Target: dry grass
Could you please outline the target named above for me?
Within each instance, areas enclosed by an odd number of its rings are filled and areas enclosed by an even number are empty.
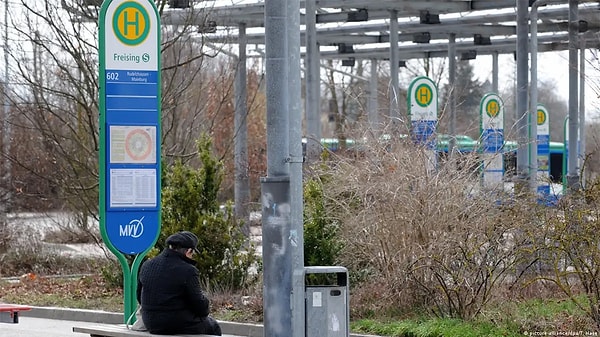
[[[112,286],[102,277],[98,275],[90,275],[74,277],[45,277],[30,273],[9,281],[0,281],[0,302],[37,306],[44,306],[98,310],[113,312],[122,312],[124,307],[123,300],[123,292],[121,288]],[[255,295],[246,295],[227,292],[210,294],[212,315],[218,319],[240,322],[262,322],[262,297]]]
[[[30,305],[37,306],[54,306],[58,307],[103,310],[115,312],[119,312],[123,310],[123,294],[121,289],[107,286],[102,277],[95,275],[61,278],[63,277],[43,277],[32,273],[28,273],[20,277],[18,281],[9,281],[0,282],[0,302]]]

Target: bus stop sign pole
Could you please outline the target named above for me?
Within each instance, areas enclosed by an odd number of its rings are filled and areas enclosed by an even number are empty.
[[[99,75],[100,93],[99,102],[100,110],[99,209],[101,234],[105,244],[118,259],[123,270],[124,282],[124,314],[125,320],[135,311],[136,303],[137,271],[144,256],[154,245],[160,232],[161,205],[160,196],[161,179],[160,174],[160,95],[160,19],[154,2],[149,0],[105,0],[102,5],[99,18]]]

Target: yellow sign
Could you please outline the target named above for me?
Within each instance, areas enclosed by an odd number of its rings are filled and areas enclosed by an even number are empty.
[[[537,125],[543,125],[546,121],[547,117],[545,112],[542,110],[537,110]]]
[[[432,101],[433,97],[433,94],[432,89],[429,85],[425,84],[420,84],[417,88],[415,92],[415,98],[418,105],[422,107],[426,107],[429,106]]]
[[[140,44],[147,38],[150,30],[150,20],[147,10],[140,4],[133,1],[128,1],[120,5],[115,11],[113,18],[113,28],[116,36],[122,43],[130,46],[134,46]]]
[[[494,99],[492,99],[488,101],[486,105],[485,110],[488,115],[493,118],[497,116],[500,111],[500,105],[498,101]]]

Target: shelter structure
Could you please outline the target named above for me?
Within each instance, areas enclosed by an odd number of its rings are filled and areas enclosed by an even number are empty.
[[[537,156],[536,139],[535,108],[538,102],[529,102],[530,98],[537,99],[537,83],[529,83],[529,59],[537,58],[537,52],[569,50],[569,63],[564,65],[569,68],[569,134],[576,139],[583,118],[578,118],[578,72],[583,73],[583,61],[580,70],[577,54],[585,52],[585,48],[599,48],[600,6],[599,1],[505,0],[492,1],[484,0],[459,1],[453,0],[380,0],[376,1],[356,0],[290,0],[282,2],[289,7],[286,13],[280,2],[245,2],[230,6],[222,6],[215,1],[210,8],[205,1],[183,4],[185,9],[166,11],[162,21],[177,24],[187,22],[194,11],[201,13],[200,31],[205,31],[204,27],[210,27],[213,35],[205,34],[202,39],[215,43],[236,43],[245,51],[248,44],[264,44],[268,76],[270,63],[279,65],[280,49],[287,52],[288,68],[270,68],[289,71],[290,79],[287,92],[281,92],[276,88],[267,94],[273,105],[279,104],[278,99],[290,103],[280,113],[287,108],[290,118],[294,113],[297,85],[295,81],[297,58],[296,51],[304,57],[306,91],[304,103],[308,158],[317,157],[320,137],[319,76],[322,59],[342,59],[348,66],[358,59],[371,60],[369,112],[370,125],[375,130],[380,127],[377,113],[377,62],[390,62],[390,103],[387,118],[391,121],[403,120],[404,116],[399,116],[399,82],[397,69],[408,59],[439,57],[448,57],[450,87],[455,84],[455,58],[471,59],[484,54],[493,55],[493,87],[497,91],[498,79],[498,54],[513,53],[517,64],[516,102],[517,124],[517,187],[535,192],[537,188]],[[289,147],[289,152],[278,152],[279,148],[268,139],[268,146],[273,145],[278,151],[267,153],[278,157],[290,155],[290,167],[295,160],[293,146],[294,125],[290,119],[290,132],[278,133]],[[567,182],[576,189],[578,180],[577,156],[570,155]],[[303,323],[295,314],[291,325],[294,336],[301,336]],[[303,298],[291,296],[292,312],[301,311]],[[298,294],[298,264],[293,264],[293,293]],[[455,117],[455,99],[450,97],[451,134]],[[290,227],[291,232],[302,229],[302,222],[292,217]],[[224,36],[218,34],[220,27],[239,32]],[[577,142],[569,142],[569,153],[577,154]],[[293,250],[291,261],[297,261],[302,253]],[[287,290],[285,281],[270,290]],[[285,298],[275,302],[283,307],[289,298]],[[286,240],[285,234],[281,237],[270,238],[278,242]],[[292,209],[301,209],[303,205],[291,203]],[[273,114],[267,107],[267,120]],[[302,198],[294,196],[293,187],[291,201]],[[533,72],[531,78],[537,81],[537,74]],[[277,333],[265,325],[267,332]],[[270,269],[265,260],[265,273]],[[275,127],[267,131],[281,132]],[[287,322],[283,315],[280,322]]]
[[[473,59],[480,55],[492,55],[493,70],[492,87],[495,92],[498,88],[498,55],[511,53],[522,62],[527,62],[529,50],[544,52],[567,50],[574,42],[570,36],[569,27],[576,26],[577,35],[576,48],[595,49],[600,48],[600,2],[596,0],[496,0],[427,0],[423,1],[403,0],[300,0],[299,12],[301,55],[304,61],[306,86],[305,113],[308,159],[316,158],[320,144],[316,141],[321,139],[319,83],[319,68],[323,59],[342,60],[344,65],[353,65],[356,60],[369,60],[371,64],[369,106],[368,111],[371,128],[376,129],[381,125],[376,95],[378,62],[402,66],[408,59],[449,58],[449,68],[454,69],[456,59]],[[211,45],[228,44],[239,44],[239,55],[247,56],[248,45],[264,50],[267,0],[167,0],[168,5],[162,13],[162,25],[195,25],[203,41]],[[519,42],[518,4],[526,6],[525,22],[527,35],[533,23],[528,22],[530,12],[535,14],[535,48]],[[391,95],[387,120],[400,120],[397,98],[399,90],[398,72],[391,71],[390,89]],[[90,10],[79,15],[86,20],[94,19],[94,9],[100,2],[96,0],[84,0]],[[527,74],[521,74],[526,83],[517,83],[517,87],[531,88]],[[526,98],[521,107],[517,113],[525,113],[529,105]],[[454,106],[450,106],[451,119],[455,118]],[[239,62],[239,67],[245,67],[245,62]],[[572,3],[577,5],[573,14]],[[242,102],[238,96],[235,102]]]
[[[454,69],[457,56],[466,59],[486,54],[493,56],[493,86],[497,89],[498,67],[497,54],[514,53],[517,64],[517,85],[518,143],[518,171],[520,182],[535,188],[535,179],[530,179],[536,151],[530,157],[531,131],[528,95],[530,87],[528,72],[531,26],[535,25],[535,51],[569,50],[569,121],[570,136],[578,134],[577,95],[578,54],[580,47],[600,48],[600,5],[599,1],[494,0],[264,0],[212,0],[168,0],[168,5],[161,15],[162,25],[196,25],[203,41],[213,44],[236,44],[240,47],[236,87],[236,137],[246,137],[246,127],[242,117],[246,114],[245,105],[238,103],[245,101],[245,56],[249,45],[264,45],[266,66],[267,114],[267,176],[263,182],[263,247],[276,247],[281,250],[264,255],[265,333],[269,336],[303,336],[303,317],[289,313],[303,312],[304,301],[303,282],[302,221],[301,156],[298,152],[300,125],[296,119],[301,110],[300,57],[304,58],[306,91],[304,109],[309,160],[316,155],[320,138],[319,73],[322,59],[341,59],[352,65],[352,60],[371,60],[369,120],[374,130],[380,126],[377,116],[377,63],[389,61],[390,69],[397,69],[406,60],[418,58],[447,57],[449,61],[449,85],[454,85]],[[398,105],[399,80],[397,71],[391,71],[389,120],[400,120]],[[243,142],[236,142],[236,163],[247,164],[243,157]],[[570,161],[569,173],[572,183],[579,179]],[[93,19],[93,9],[81,13],[82,19]],[[450,118],[455,119],[454,103],[450,103]],[[245,182],[237,178],[244,175],[236,169],[236,184]],[[535,10],[535,22],[529,22],[531,10]],[[287,214],[280,206],[285,204],[290,206]],[[99,1],[88,1],[92,9]],[[236,207],[246,201],[235,199]]]
[[[364,0],[301,0],[300,5],[300,33],[301,53],[304,60],[306,89],[305,112],[308,158],[314,158],[318,155],[321,135],[319,97],[319,68],[323,59],[338,59],[345,65],[353,65],[356,60],[371,60],[369,111],[369,123],[374,130],[380,127],[377,102],[377,63],[382,62],[402,66],[407,60],[440,57],[449,59],[450,85],[454,85],[453,70],[456,58],[473,59],[480,55],[492,55],[493,68],[492,87],[495,92],[498,88],[498,54],[513,53],[517,62],[517,87],[522,91],[517,100],[517,116],[528,115],[530,106],[535,106],[536,102],[528,102],[528,95],[537,100],[537,86],[528,82],[528,68],[529,52],[547,52],[571,49],[597,49],[600,45],[600,1],[550,0],[501,0],[497,1],[475,0],[429,0],[425,1],[397,0],[368,1]],[[163,22],[171,24],[189,24],[191,18],[195,18],[200,32],[211,32],[203,35],[203,39],[211,43],[236,43],[241,46],[265,44],[265,1],[239,1],[234,5],[219,1],[184,1],[170,1],[172,7],[163,14]],[[535,179],[528,179],[536,171],[537,159],[526,144],[535,143],[535,129],[526,123],[516,128],[522,132],[519,141],[524,144],[520,147],[521,179],[530,181],[531,189],[535,191]],[[397,95],[399,88],[398,72],[391,71],[388,120],[402,120],[405,116],[399,116]],[[571,60],[565,66],[584,73],[584,69],[578,70],[577,60]],[[455,120],[455,105],[449,107],[451,121]],[[576,100],[578,83],[571,83]],[[519,32],[519,12],[521,12],[521,32]],[[536,41],[536,46],[528,45],[528,41]],[[578,118],[570,118],[570,123],[576,123]],[[537,80],[537,74],[532,73],[531,78]],[[523,121],[536,120],[527,116]],[[528,21],[535,14],[535,22]],[[570,130],[570,134],[576,134],[577,130]],[[220,29],[229,34],[219,34]],[[450,133],[454,132],[452,123]]]

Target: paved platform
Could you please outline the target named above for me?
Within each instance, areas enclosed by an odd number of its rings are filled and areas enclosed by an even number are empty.
[[[0,337],[89,337],[89,334],[79,333],[73,332],[73,327],[80,327],[90,325],[81,321],[32,317],[21,316],[19,324],[0,323]],[[229,334],[235,333],[236,335],[254,337],[262,336],[262,327],[258,327],[253,325],[230,325],[226,323],[222,327]]]
[[[73,327],[85,325],[81,322],[96,323],[123,324],[123,314],[103,311],[76,309],[70,309],[54,307],[36,307],[32,306],[30,311],[23,312],[19,319],[19,324],[4,323],[0,323],[0,337],[89,337],[89,335],[73,332]],[[228,334],[251,337],[263,337],[263,326],[259,324],[251,324],[231,322],[225,322],[219,321],[224,334]],[[378,337],[374,336],[355,334],[350,333],[350,337]]]
[[[60,320],[40,318],[21,316],[18,324],[0,323],[0,337],[86,337],[86,335],[72,332],[73,326],[81,323],[76,321]]]
[[[0,337],[85,337],[85,334],[77,333],[73,333],[73,327],[86,325],[81,322],[92,323],[123,324],[123,315],[120,313],[92,310],[63,308],[55,307],[33,307],[30,311],[25,312],[21,315],[19,324],[0,324]],[[246,324],[231,322],[219,322],[224,333],[243,336],[254,337],[263,337],[263,329],[262,325],[256,324]],[[47,333],[52,331],[52,335]]]

